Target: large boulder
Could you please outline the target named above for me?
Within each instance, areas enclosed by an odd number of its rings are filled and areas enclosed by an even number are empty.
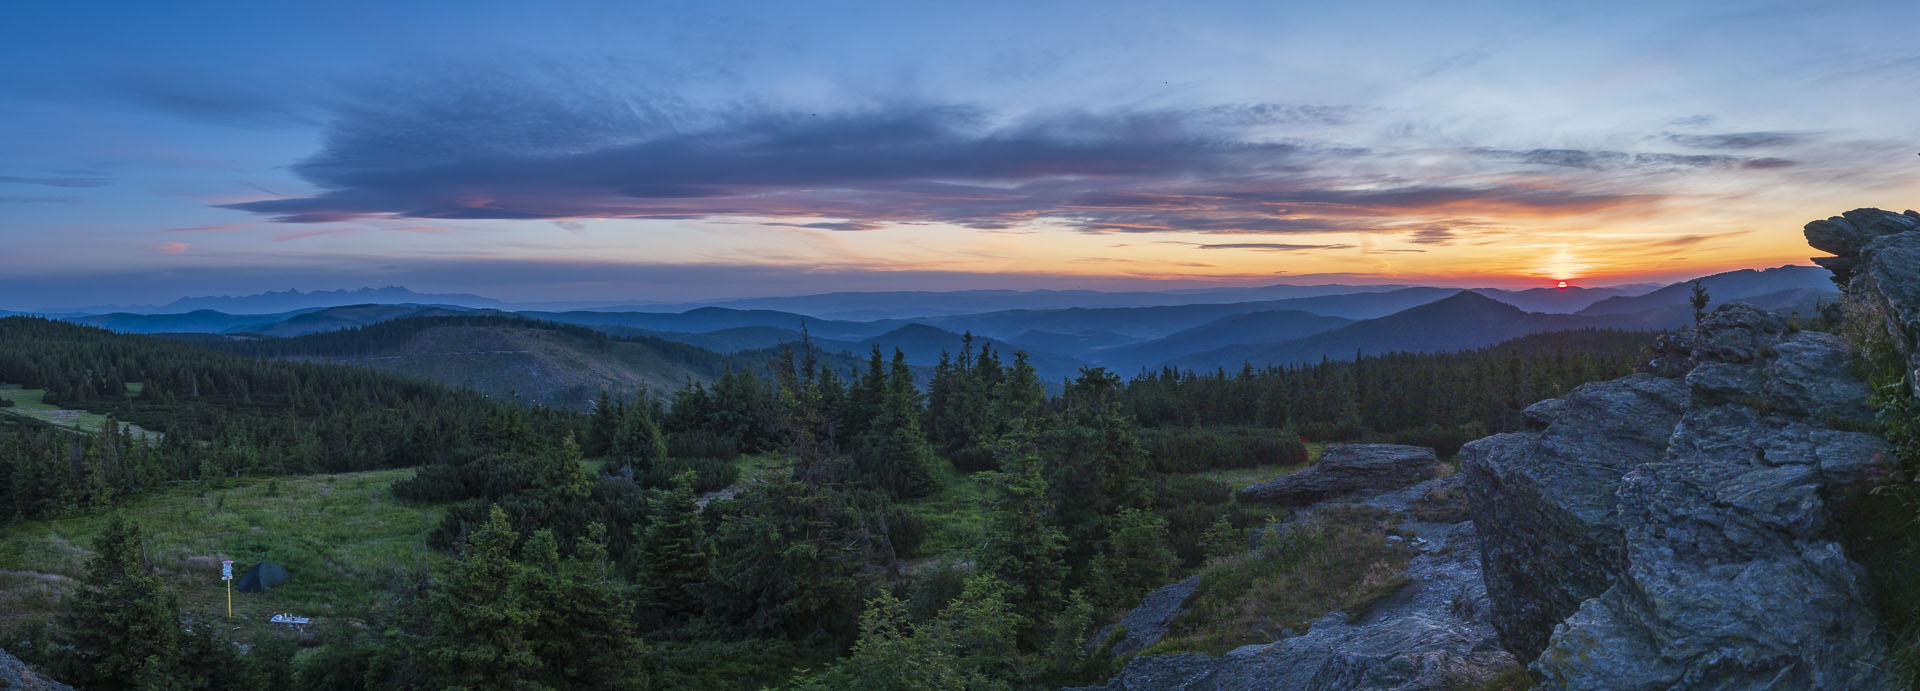
[[[1172,619],[1182,612],[1185,601],[1196,591],[1200,581],[1200,576],[1191,576],[1181,581],[1155,589],[1143,598],[1142,604],[1124,615],[1118,625],[1125,628],[1121,638],[1110,649],[1115,656],[1130,655],[1146,649],[1159,642],[1167,633]],[[1090,646],[1106,641],[1112,630],[1112,625],[1101,629],[1089,642]]]
[[[40,675],[22,661],[3,650],[0,650],[0,688],[9,691],[72,691],[72,687],[46,678]]]
[[[1885,455],[1884,441],[1856,430],[1871,423],[1867,386],[1848,376],[1846,344],[1826,333],[1792,333],[1774,316],[1738,303],[1721,307],[1703,319],[1687,356],[1670,359],[1691,366],[1674,378],[1643,374],[1582,386],[1555,405],[1535,405],[1528,416],[1536,431],[1498,435],[1468,444],[1461,456],[1496,628],[1511,651],[1531,662],[1542,688],[1886,688],[1887,657],[1861,570],[1830,537],[1828,497],[1873,468]]]
[[[1438,459],[1431,448],[1386,444],[1345,444],[1328,446],[1318,462],[1304,469],[1276,479],[1244,488],[1240,494],[1243,501],[1273,503],[1285,506],[1301,506],[1364,492],[1399,489],[1435,477],[1439,471]]]
[[[1555,626],[1611,584],[1620,554],[1613,496],[1623,475],[1632,467],[1658,458],[1673,427],[1678,424],[1688,399],[1688,387],[1675,380],[1643,374],[1580,386],[1555,405],[1530,407],[1544,430],[1496,435],[1467,444],[1460,454],[1471,514],[1481,536],[1486,585],[1493,602],[1492,621],[1509,649],[1528,660],[1542,652]]]

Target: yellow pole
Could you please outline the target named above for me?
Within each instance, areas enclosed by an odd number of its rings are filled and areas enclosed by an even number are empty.
[[[227,617],[228,615],[229,619],[232,615],[232,600],[231,596],[232,588],[231,583],[233,582],[229,579],[225,582],[227,583],[228,607]]]

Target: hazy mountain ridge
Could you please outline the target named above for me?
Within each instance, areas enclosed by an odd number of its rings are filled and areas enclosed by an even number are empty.
[[[1831,272],[1816,266],[1788,265],[1764,270],[1744,269],[1702,277],[1697,280],[1716,304],[1743,300],[1747,298],[1797,289],[1810,290],[1835,297],[1840,293],[1830,280]],[[1599,301],[1576,312],[1582,315],[1601,315],[1624,314],[1657,308],[1688,305],[1694,281],[1682,281],[1642,295],[1614,297]]]
[[[433,304],[356,304],[264,314],[232,314],[210,310],[158,315],[122,313],[69,317],[70,321],[131,333],[203,333],[295,337],[411,318],[462,315],[514,316],[591,328],[620,338],[653,338],[728,354],[771,349],[809,337],[822,353],[846,353],[861,361],[875,344],[888,356],[899,347],[918,368],[936,364],[941,350],[957,354],[966,332],[1010,358],[1014,351],[1025,350],[1046,379],[1056,380],[1092,363],[1124,371],[1168,365],[1202,369],[1304,362],[1326,357],[1344,359],[1358,352],[1458,350],[1483,346],[1517,336],[1557,329],[1608,328],[1647,330],[1677,327],[1691,321],[1689,281],[1641,295],[1623,295],[1617,288],[1464,291],[1419,287],[1229,303],[1201,303],[1140,307],[1086,307],[1003,310],[971,314],[863,321],[830,319],[781,310],[702,307],[679,312],[508,311]],[[1821,268],[1788,266],[1763,271],[1743,270],[1700,278],[1716,304],[1738,300],[1787,314],[1807,314],[1835,292]],[[974,291],[967,299],[999,299],[1019,291]],[[1246,291],[1330,287],[1273,286]],[[918,293],[887,293],[888,299]]]

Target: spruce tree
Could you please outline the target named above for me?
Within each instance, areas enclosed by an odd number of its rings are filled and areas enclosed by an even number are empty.
[[[144,683],[158,683],[176,679],[183,671],[179,654],[182,634],[178,606],[173,594],[166,590],[147,557],[139,526],[116,514],[109,518],[104,532],[93,544],[94,556],[89,560],[79,589],[66,599],[60,625],[65,635],[61,677],[83,688],[132,688]]]
[[[705,532],[694,487],[696,473],[690,469],[674,477],[672,489],[654,492],[650,500],[650,519],[640,535],[638,558],[642,606],[669,619],[698,612],[698,600],[687,590],[689,586],[711,580],[715,556],[714,547]]]
[[[988,515],[988,529],[975,557],[983,573],[993,574],[1007,583],[1012,589],[1009,599],[1026,611],[1050,611],[1056,607],[1066,570],[1064,562],[1065,537],[1050,520],[1051,508],[1046,480],[1041,473],[1039,459],[1031,455],[1022,455],[1010,461],[1009,468],[991,477],[997,495]]]
[[[521,566],[514,558],[514,547],[519,539],[499,505],[492,506],[487,520],[467,536],[459,562],[425,602],[428,633],[413,643],[413,663],[437,684],[449,688],[483,689],[532,687],[541,676],[541,664],[525,634],[537,618],[520,595]]]

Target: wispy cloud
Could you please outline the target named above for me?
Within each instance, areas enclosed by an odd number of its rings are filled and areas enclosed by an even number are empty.
[[[0,175],[0,183],[75,188],[99,187],[112,183],[111,179],[102,177],[80,176],[26,176]]]
[[[1817,133],[1803,132],[1769,131],[1752,131],[1705,134],[1669,134],[1666,138],[1674,143],[1691,148],[1719,150],[1742,150],[1779,147],[1803,143],[1813,138]]]

